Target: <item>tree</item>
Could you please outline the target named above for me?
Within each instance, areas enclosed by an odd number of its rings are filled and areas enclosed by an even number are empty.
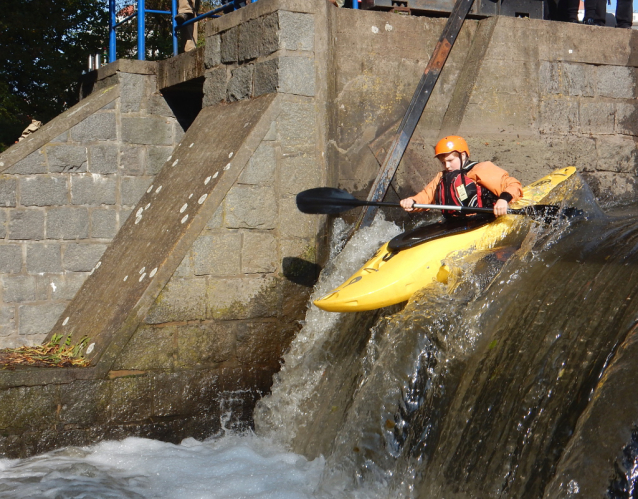
[[[0,66],[0,151],[11,145],[33,118],[45,123],[77,102],[79,77],[86,68],[89,54],[102,53],[106,44],[108,28],[108,13],[106,0],[26,0],[22,2],[4,2],[0,16],[0,45],[2,52]]]
[[[26,0],[22,2],[5,2],[0,14],[0,93],[0,152],[14,143],[33,118],[45,123],[78,102],[78,88],[80,76],[87,69],[89,55],[105,53],[108,42],[108,0]],[[146,59],[157,60],[172,56],[172,20],[170,15],[148,14],[146,18]],[[137,22],[134,18],[117,29],[117,58],[137,58]],[[170,0],[146,0],[146,9],[170,10]],[[203,0],[200,12],[205,12],[219,5],[219,0]],[[204,22],[199,22],[200,42],[203,43]],[[130,4],[135,7],[135,0],[131,0]],[[118,5],[127,3],[119,0]]]

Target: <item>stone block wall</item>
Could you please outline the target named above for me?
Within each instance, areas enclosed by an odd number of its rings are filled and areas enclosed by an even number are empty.
[[[295,331],[303,311],[308,288],[290,282],[274,270],[280,266],[278,249],[265,246],[253,247],[253,253],[238,256],[236,244],[225,245],[227,233],[212,233],[217,208],[242,175],[252,176],[263,162],[262,145],[280,108],[274,96],[270,97],[203,110],[174,153],[135,208],[137,216],[129,218],[63,316],[58,322],[56,332],[75,327],[78,335],[91,337],[87,356],[102,350],[91,367],[75,369],[22,369],[0,372],[0,404],[11,408],[0,411],[0,455],[21,457],[66,445],[82,445],[105,439],[119,439],[132,435],[178,442],[186,437],[207,438],[226,428],[248,428],[254,403],[268,388],[282,352]],[[270,272],[266,275],[256,274],[268,286],[248,288],[241,268],[249,272]],[[218,303],[225,298],[229,303],[222,317],[211,313],[210,303]],[[211,277],[219,274],[231,281],[222,286]],[[199,276],[183,271],[191,262]],[[248,242],[261,245],[262,238]],[[233,297],[224,295],[232,289]]]
[[[183,131],[161,96],[155,92],[155,75],[115,72],[102,86],[120,88],[111,89],[114,97],[109,103],[78,121],[73,119],[76,108],[71,109],[47,125],[47,130],[35,132],[28,143],[19,143],[0,156],[3,170],[0,181],[0,348],[40,343],[78,290],[143,193],[183,135]],[[37,144],[38,134],[47,133],[56,137]],[[16,155],[15,149],[30,146],[33,151]],[[102,89],[86,99],[99,99]],[[77,107],[88,105],[85,99]]]
[[[262,5],[256,4],[209,24],[205,53],[206,80],[204,86],[204,106],[213,106],[244,99],[255,98],[264,93],[278,93],[278,110],[268,132],[259,145],[237,181],[192,247],[145,320],[148,327],[156,328],[175,323],[197,320],[211,321],[211,327],[220,322],[229,325],[233,338],[245,337],[244,330],[260,331],[250,338],[279,335],[289,337],[294,327],[289,324],[277,333],[271,327],[291,311],[293,302],[302,307],[308,291],[286,283],[282,276],[299,271],[300,266],[314,272],[318,218],[302,214],[295,208],[296,193],[325,183],[325,160],[322,151],[326,126],[324,118],[318,110],[317,96],[326,92],[319,87],[325,79],[325,53],[321,33],[314,30],[318,11],[326,19],[326,6],[308,5],[304,2],[266,2]],[[237,356],[247,358],[241,352],[246,346],[238,345]],[[295,289],[294,294],[287,296],[287,289]],[[324,49],[317,55],[317,47]]]
[[[273,374],[278,371],[280,358],[302,321],[312,283],[317,274],[317,240],[322,221],[320,217],[302,215],[296,208],[294,198],[298,191],[325,183],[324,143],[327,128],[323,103],[317,97],[325,94],[325,46],[318,57],[314,49],[321,44],[321,31],[311,30],[296,47],[299,57],[311,62],[313,75],[303,92],[292,84],[272,83],[291,68],[280,56],[293,57],[283,47],[262,57],[271,70],[266,80],[260,79],[261,69],[247,69],[252,78],[245,93],[226,92],[225,102],[211,101],[208,89],[205,94],[209,124],[215,108],[228,108],[228,101],[260,98],[253,89],[269,80],[268,93],[277,93],[259,139],[230,149],[235,152],[219,176],[231,174],[242,156],[249,158],[182,260],[127,343],[123,341],[121,353],[84,370],[63,370],[56,374],[23,371],[0,377],[0,401],[21,400],[19,414],[11,411],[0,417],[0,452],[6,456],[23,456],[65,445],[87,443],[133,435],[177,441],[188,436],[203,438],[216,434],[222,426],[243,427],[251,424],[254,401],[269,389]],[[259,2],[215,22],[234,24],[229,30],[247,21],[241,16],[254,15],[252,29],[263,21],[262,36],[268,27],[284,40],[278,20],[289,15],[312,25],[316,6],[284,0],[283,4],[301,5],[307,12],[280,11],[283,2]],[[217,147],[213,134],[202,138],[203,128],[192,133],[198,147],[175,149],[170,164],[185,163],[189,153]],[[140,141],[143,122],[126,129],[122,120],[122,134]],[[231,82],[235,69],[252,64],[233,60],[228,67],[230,89],[240,87]],[[48,375],[47,381],[42,386],[27,386]],[[150,144],[142,142],[148,159]],[[238,54],[245,50],[238,41]],[[198,160],[201,168],[212,167]],[[262,63],[261,55],[251,63]]]
[[[205,71],[204,98],[204,106],[250,98],[269,93],[281,93],[311,97],[315,97],[315,15],[306,7],[304,12],[294,12],[283,10],[267,13],[255,13],[255,17],[235,26],[214,26],[210,31],[220,31],[207,37],[204,58]]]
[[[234,396],[248,404],[269,389],[273,374],[279,370],[279,360],[296,332],[303,318],[311,286],[318,274],[317,236],[322,218],[302,214],[296,209],[295,198],[297,192],[324,184],[326,176],[323,149],[327,124],[316,96],[325,94],[326,53],[321,34],[314,29],[318,10],[326,20],[325,8],[300,2],[257,3],[214,22],[206,40],[205,57],[206,77],[203,102],[205,107],[224,106],[232,102],[257,98],[264,93],[277,94],[270,127],[236,181],[156,300],[114,367],[119,370],[160,370],[178,380],[187,375],[186,369],[200,369],[214,376],[231,368],[253,379],[251,389]]]

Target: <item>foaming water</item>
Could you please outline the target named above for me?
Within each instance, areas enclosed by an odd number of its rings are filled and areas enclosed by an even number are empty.
[[[275,376],[271,395],[259,401],[255,411],[255,425],[257,434],[275,438],[284,445],[291,446],[300,429],[307,423],[306,416],[311,409],[307,405],[312,403],[312,398],[327,369],[335,360],[334,355],[325,346],[325,342],[330,339],[336,329],[352,328],[358,314],[342,314],[323,311],[313,305],[312,301],[317,299],[342,283],[368,260],[380,245],[400,233],[400,229],[392,223],[384,220],[379,214],[371,226],[358,231],[345,246],[343,240],[349,229],[341,219],[336,220],[333,240],[331,244],[331,258],[313,291],[303,327],[294,339],[289,350],[285,355],[281,371]]]
[[[70,447],[22,460],[0,460],[0,498],[13,499],[51,498],[78,499],[122,499],[175,499],[181,497],[189,499],[234,499],[243,498],[266,499],[305,499],[314,497],[324,465],[322,458],[310,462],[302,456],[288,452],[272,441],[249,434],[239,436],[231,435],[203,442],[188,438],[178,445],[140,438],[128,438],[122,441],[103,442],[91,447]]]

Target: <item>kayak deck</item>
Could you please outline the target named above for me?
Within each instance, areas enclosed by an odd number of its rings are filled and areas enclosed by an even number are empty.
[[[478,228],[494,221],[495,217],[491,215],[487,217],[483,216],[473,216],[453,218],[437,222],[416,228],[398,235],[388,243],[388,250],[392,252],[396,252],[410,248],[433,240],[458,234]]]
[[[442,260],[450,257],[478,250],[486,250],[492,248],[515,228],[519,215],[505,215],[489,221],[458,222],[451,233],[444,233],[445,222],[438,227],[436,236],[423,242],[418,242],[418,230],[427,231],[425,227],[419,228],[399,236],[381,247],[366,264],[341,285],[313,303],[323,310],[334,312],[350,312],[372,310],[400,303],[407,300],[418,290],[434,283],[447,281],[448,271]],[[574,174],[576,170],[572,166],[557,170],[524,188],[522,198],[515,203],[511,203],[511,208],[520,208],[541,202],[555,188]]]

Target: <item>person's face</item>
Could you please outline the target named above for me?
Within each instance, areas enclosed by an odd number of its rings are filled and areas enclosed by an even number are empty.
[[[465,154],[454,151],[446,154],[442,154],[436,157],[442,164],[444,169],[449,172],[461,169],[463,158]]]

